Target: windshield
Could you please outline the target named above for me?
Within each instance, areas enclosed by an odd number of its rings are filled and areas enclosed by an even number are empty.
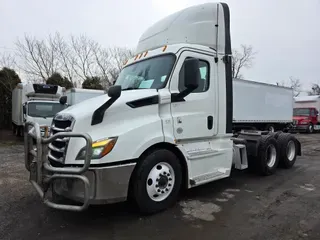
[[[51,117],[49,118],[53,117],[59,112],[66,108],[66,106],[56,102],[30,102],[28,105],[28,110],[27,115],[33,117],[42,117],[44,118]]]
[[[139,89],[156,89],[163,88],[166,80],[170,73],[172,69],[173,65],[175,61],[175,55],[163,55],[157,57],[151,58],[128,66],[123,69],[120,74],[115,84],[116,85],[121,85],[122,90]]]
[[[293,115],[296,116],[309,116],[310,114],[310,109],[308,108],[297,108],[293,109]]]

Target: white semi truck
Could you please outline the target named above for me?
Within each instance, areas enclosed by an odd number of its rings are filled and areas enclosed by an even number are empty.
[[[91,98],[102,95],[106,94],[106,92],[105,90],[87,89],[77,88],[73,88],[67,90],[65,95],[67,96],[67,102],[68,106],[70,106],[74,105]]]
[[[60,86],[55,85],[37,84],[19,83],[12,92],[12,125],[13,131],[17,136],[21,136],[23,133],[23,128],[26,122],[37,122],[41,127],[41,131],[43,135],[45,132],[45,127],[51,125],[53,117],[55,116],[55,114],[64,109],[67,105],[60,104],[59,100],[61,96],[63,96],[65,89]]]
[[[39,125],[35,123],[27,123],[32,129],[25,128],[25,164],[30,173],[30,180],[46,205],[58,209],[78,211],[84,210],[91,204],[101,204],[132,200],[142,213],[154,213],[170,207],[177,199],[180,190],[194,187],[223,178],[229,177],[232,167],[240,170],[250,168],[263,175],[272,175],[280,165],[286,168],[292,167],[301,151],[300,143],[292,134],[280,132],[275,133],[254,131],[243,131],[237,135],[232,135],[233,121],[233,85],[231,63],[230,15],[228,5],[223,3],[207,3],[182,10],[167,17],[150,27],[140,38],[134,58],[128,60],[114,86],[109,89],[108,94],[93,98],[70,107],[59,113],[54,117],[49,138],[41,138]],[[74,204],[66,204],[55,200],[57,196],[74,200]],[[249,92],[244,94],[256,96]],[[36,140],[36,147],[32,144]]]

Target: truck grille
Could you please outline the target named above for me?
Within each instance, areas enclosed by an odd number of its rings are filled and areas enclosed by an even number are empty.
[[[69,140],[70,139],[65,137],[63,138],[58,138],[51,143],[49,145],[48,158],[49,162],[54,166],[56,162],[63,163],[64,163],[65,157],[66,152]],[[74,120],[71,116],[58,114],[53,120],[52,125],[50,129],[50,134],[54,135],[55,134],[61,132],[71,132],[73,127]]]

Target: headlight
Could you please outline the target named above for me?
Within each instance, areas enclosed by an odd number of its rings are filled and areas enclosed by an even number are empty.
[[[111,137],[113,138],[108,138],[99,140],[94,142],[92,145],[92,159],[99,159],[111,152],[116,143],[117,139],[117,137]],[[83,160],[85,159],[85,155],[86,153],[85,148],[82,148],[78,154],[76,160]]]

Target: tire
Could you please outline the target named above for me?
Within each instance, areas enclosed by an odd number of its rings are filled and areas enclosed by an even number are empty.
[[[279,160],[278,145],[276,139],[271,135],[262,135],[260,141],[258,148],[257,155],[257,157],[249,157],[251,158],[249,162],[249,164],[251,164],[254,169],[258,174],[266,176],[274,174],[278,166]]]
[[[138,207],[141,213],[146,214],[153,214],[164,210],[174,205],[178,197],[180,190],[182,179],[182,168],[176,155],[170,151],[165,149],[157,149],[145,155],[135,170],[133,177],[131,186],[132,188],[130,199],[133,199],[135,203]]]
[[[18,125],[16,128],[15,135],[18,137],[20,137],[20,128]]]
[[[279,155],[279,166],[280,166],[287,169],[292,168],[292,167],[295,163],[297,156],[297,150],[298,148],[296,139],[292,134],[288,133],[283,133],[278,136]]]
[[[314,127],[312,123],[311,122],[308,126],[307,133],[313,133],[314,131]]]
[[[276,131],[278,132],[270,132],[267,134],[272,136],[277,140],[279,136],[282,132],[280,131]]]
[[[24,136],[24,132],[22,131],[24,131],[23,127],[19,126],[17,126],[16,132],[16,136],[19,137],[23,137]]]
[[[15,136],[16,134],[16,130],[17,126],[16,125],[12,123],[12,132]]]
[[[270,124],[268,126],[267,124],[266,131],[272,132],[275,132],[275,128],[274,125]]]

